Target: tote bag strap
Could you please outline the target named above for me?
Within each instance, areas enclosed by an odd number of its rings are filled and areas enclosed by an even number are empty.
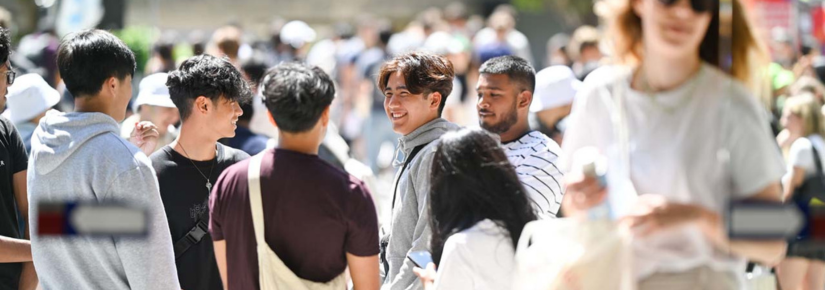
[[[248,183],[250,207],[251,211],[256,241],[259,244],[265,244],[266,242],[264,236],[265,231],[261,194],[260,173],[263,154],[258,154],[250,158],[250,161],[248,169]]]

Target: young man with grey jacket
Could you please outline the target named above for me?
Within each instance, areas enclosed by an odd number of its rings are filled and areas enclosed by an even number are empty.
[[[414,265],[405,257],[411,252],[428,250],[429,241],[431,232],[426,207],[430,184],[429,174],[437,141],[444,133],[459,129],[459,126],[445,120],[440,117],[448,96],[452,90],[454,72],[452,64],[443,57],[426,53],[409,53],[397,57],[384,64],[378,78],[378,88],[385,95],[384,104],[385,110],[395,132],[401,135],[396,155],[403,153],[403,160],[396,160],[393,166],[400,167],[393,185],[392,211],[388,234],[382,237],[382,249],[381,258],[384,275],[384,285],[381,289],[423,289],[422,284],[413,272]]]
[[[32,256],[43,289],[180,289],[176,269],[170,234],[154,171],[145,153],[119,136],[119,122],[124,119],[126,108],[132,93],[131,79],[135,69],[135,58],[130,49],[112,34],[101,30],[86,30],[67,36],[58,49],[57,64],[67,88],[74,98],[76,112],[50,114],[42,119],[32,138],[32,150],[28,165],[28,186],[32,226]],[[54,225],[40,224],[38,218],[39,205],[44,203],[113,204],[131,207],[145,212],[145,234],[140,236],[102,235],[47,236],[40,235],[38,229],[54,229]],[[150,125],[138,124],[137,131],[142,149],[155,148],[159,133]],[[124,218],[123,211],[118,211],[118,217],[111,220],[115,222]]]

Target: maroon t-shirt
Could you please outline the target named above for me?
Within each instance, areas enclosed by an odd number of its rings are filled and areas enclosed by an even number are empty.
[[[328,282],[344,271],[346,267],[346,252],[358,256],[371,256],[379,254],[379,242],[376,210],[370,194],[363,182],[332,166],[316,156],[281,149],[269,150],[264,151],[261,174],[262,201],[265,223],[265,238],[268,245],[289,268],[299,277],[316,282]],[[247,172],[250,158],[229,167],[221,174],[210,197],[210,230],[213,241],[226,240],[228,283],[234,289],[259,289],[258,260],[248,192]]]

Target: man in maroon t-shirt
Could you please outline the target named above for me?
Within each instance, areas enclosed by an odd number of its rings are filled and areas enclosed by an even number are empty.
[[[317,155],[329,121],[329,108],[335,92],[332,80],[320,68],[288,62],[271,69],[264,78],[262,90],[271,118],[279,129],[279,143],[276,149],[262,152],[260,184],[266,243],[290,270],[300,278],[316,282],[327,282],[342,274],[348,265],[355,289],[379,289],[378,255],[379,251],[377,217],[373,201],[363,182],[321,160]],[[232,289],[259,289],[259,271],[247,180],[247,172],[250,163],[248,159],[227,168],[220,176],[210,198],[210,229],[218,266],[225,284],[232,285]]]

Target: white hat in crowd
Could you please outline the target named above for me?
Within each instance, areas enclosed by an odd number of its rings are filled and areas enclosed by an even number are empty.
[[[309,43],[315,40],[316,36],[315,30],[311,28],[308,24],[302,21],[297,20],[286,23],[282,28],[280,32],[280,37],[281,41],[290,45],[295,48],[301,48],[305,44]]]
[[[543,69],[536,74],[536,83],[533,101],[530,108],[530,112],[537,112],[567,105],[572,103],[581,83],[576,77],[573,72],[569,67],[561,65],[557,65]]]
[[[168,88],[166,85],[167,77],[167,73],[156,73],[145,77],[141,81],[139,85],[139,93],[133,105],[133,111],[136,112],[140,105],[149,105],[163,107],[176,108],[175,104],[172,102]]]
[[[53,88],[39,75],[34,73],[29,73],[16,78],[14,83],[8,88],[7,101],[7,109],[2,115],[7,118],[13,123],[17,123],[29,120],[45,112],[57,104],[60,100],[60,95],[58,91]]]

